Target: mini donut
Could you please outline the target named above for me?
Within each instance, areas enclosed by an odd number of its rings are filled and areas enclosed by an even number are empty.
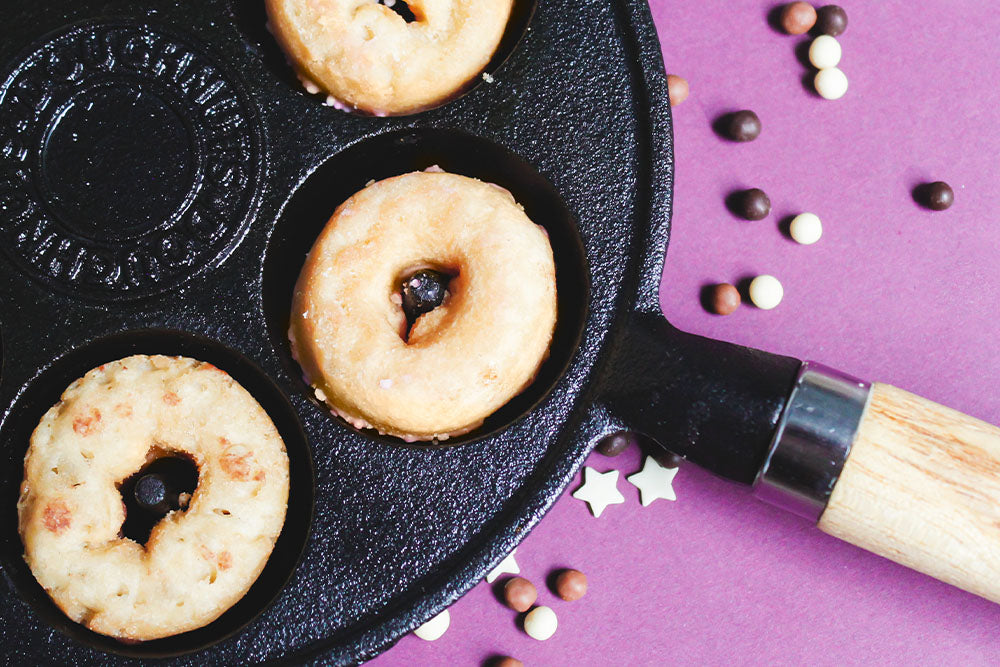
[[[126,641],[144,641],[173,635],[207,625],[243,597],[263,569],[284,523],[289,485],[288,462],[283,441],[267,414],[245,389],[219,368],[190,358],[136,355],[100,366],[71,384],[34,430],[25,460],[25,474],[17,507],[25,558],[35,578],[68,617],[94,631]],[[145,547],[121,535],[126,509],[117,486],[160,452],[189,457],[199,468],[198,484],[185,510],[170,512],[153,528]]]
[[[390,8],[373,0],[266,0],[269,27],[310,92],[324,91],[330,95],[328,103],[344,108],[354,107],[379,115],[411,113],[441,103],[478,75],[489,62],[503,35],[512,9],[512,0],[406,0],[416,19],[410,24]]]
[[[529,385],[548,353],[557,313],[554,259],[546,232],[530,220],[509,192],[495,185],[454,174],[427,171],[410,173],[370,184],[338,207],[309,253],[294,292],[290,331],[293,351],[320,398],[348,422],[410,441],[440,439],[468,432]],[[416,318],[407,336],[407,321],[401,305],[400,284],[417,270],[430,267],[452,276],[444,304]]]

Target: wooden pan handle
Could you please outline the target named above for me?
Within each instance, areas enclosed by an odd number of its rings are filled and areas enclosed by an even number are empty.
[[[1000,604],[1000,432],[998,428],[889,385],[875,384],[853,445],[818,524],[824,532]]]

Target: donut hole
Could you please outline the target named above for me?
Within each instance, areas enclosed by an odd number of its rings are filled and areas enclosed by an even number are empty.
[[[410,343],[413,331],[419,321],[421,332],[427,335],[444,323],[432,314],[448,302],[454,294],[452,286],[460,283],[455,280],[460,274],[458,269],[428,264],[405,271],[394,281],[397,288],[390,297],[391,301],[401,309],[405,320],[405,327],[401,325],[400,336],[404,342]]]
[[[192,496],[197,488],[199,473],[197,465],[191,458],[179,453],[166,451],[154,445],[147,456],[147,461],[140,469],[117,485],[125,508],[125,518],[121,530],[122,536],[145,546],[153,529],[164,517],[173,512],[186,510]]]
[[[281,210],[266,251],[262,275],[262,305],[271,340],[292,385],[311,404],[344,427],[361,434],[367,439],[389,445],[422,449],[459,446],[493,436],[542,404],[567,370],[581,340],[589,298],[589,272],[576,221],[556,189],[532,165],[500,145],[457,129],[413,128],[383,133],[360,141],[330,157],[297,187]],[[361,429],[336,416],[304,378],[302,368],[294,358],[288,336],[294,288],[311,247],[337,207],[371,182],[437,166],[444,171],[474,178],[500,186],[510,192],[531,220],[547,232],[556,266],[557,320],[548,355],[530,385],[483,421],[480,427],[445,440],[409,443],[399,438]],[[453,299],[461,292],[461,276],[449,258],[413,258],[418,262],[406,268],[418,268],[422,260],[452,276],[449,287]],[[448,308],[438,308],[421,317],[411,334],[422,329]],[[407,275],[404,270],[393,283],[386,285],[386,298],[396,297],[397,282]],[[409,335],[409,344],[419,344],[419,336]]]
[[[390,9],[402,18],[407,23],[424,20],[422,14],[419,16],[408,3],[403,0],[378,0],[378,3]]]

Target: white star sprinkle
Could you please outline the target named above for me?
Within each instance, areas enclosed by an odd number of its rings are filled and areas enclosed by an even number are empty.
[[[625,499],[617,488],[617,482],[620,471],[614,470],[605,473],[601,473],[590,467],[584,467],[584,484],[572,493],[572,497],[587,502],[595,518],[600,517],[606,507],[612,504],[624,503]]]
[[[626,477],[628,481],[639,489],[642,506],[648,506],[657,499],[677,500],[672,486],[672,482],[678,471],[678,468],[664,468],[650,456],[646,456],[642,471]]]
[[[491,572],[487,574],[486,579],[487,583],[493,583],[499,577],[505,574],[520,574],[520,569],[515,559],[516,547],[512,552],[499,563]]]

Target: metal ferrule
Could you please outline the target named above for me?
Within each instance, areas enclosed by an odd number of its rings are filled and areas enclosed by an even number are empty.
[[[817,523],[824,510],[850,451],[869,400],[871,384],[813,362],[804,362],[780,420],[767,457],[754,482],[753,493],[760,499]]]

